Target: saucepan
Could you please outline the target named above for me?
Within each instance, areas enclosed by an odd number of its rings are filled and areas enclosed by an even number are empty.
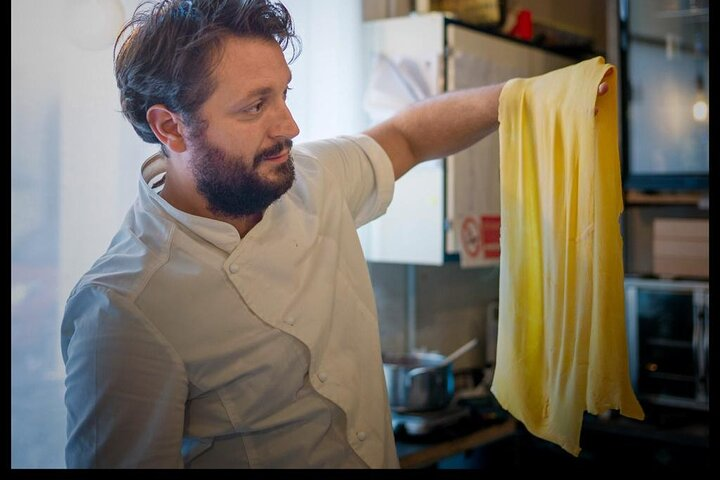
[[[453,371],[453,361],[477,345],[478,339],[473,339],[446,357],[440,353],[424,352],[416,352],[400,354],[383,353],[383,365],[390,406],[395,412],[417,412],[441,409],[449,405],[455,393],[455,385]]]

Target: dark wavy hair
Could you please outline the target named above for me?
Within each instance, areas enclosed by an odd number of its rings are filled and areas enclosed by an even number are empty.
[[[125,25],[116,39],[113,52],[115,75],[120,94],[122,112],[142,139],[149,143],[160,143],[149,126],[146,117],[147,110],[153,105],[162,104],[177,114],[189,125],[198,125],[196,113],[216,88],[212,73],[220,58],[224,38],[231,36],[262,39],[277,42],[284,52],[290,45],[292,53],[289,62],[297,58],[301,49],[300,39],[296,36],[290,14],[281,3],[268,0],[162,0],[145,2],[138,6],[129,22]]]

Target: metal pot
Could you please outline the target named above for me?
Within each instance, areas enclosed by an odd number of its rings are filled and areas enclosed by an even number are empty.
[[[446,407],[452,400],[454,393],[454,377],[452,369],[452,362],[447,363],[444,355],[434,353],[416,352],[408,354],[391,354],[383,353],[383,365],[390,406],[396,412],[436,410]]]

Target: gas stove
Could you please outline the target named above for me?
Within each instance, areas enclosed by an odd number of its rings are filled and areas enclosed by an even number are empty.
[[[404,433],[410,435],[423,435],[431,433],[439,428],[453,426],[462,420],[470,417],[472,412],[467,406],[452,405],[444,409],[421,412],[392,412],[392,424],[393,430],[397,433]]]
[[[445,439],[456,438],[470,433],[480,428],[504,421],[508,418],[508,413],[502,409],[492,396],[469,398],[456,396],[447,408],[421,412],[400,412],[392,411],[392,425],[396,440],[424,443],[424,441],[433,442]]]

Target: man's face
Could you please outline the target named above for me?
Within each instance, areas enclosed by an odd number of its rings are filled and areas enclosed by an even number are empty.
[[[189,128],[187,143],[192,156],[189,165],[199,192],[207,199],[209,210],[220,216],[237,217],[261,212],[290,188],[294,180],[294,170],[291,154],[292,140],[300,132],[284,102],[290,78],[290,71],[280,48],[276,43],[254,39],[233,38],[226,39],[223,55],[214,73],[216,89],[200,110],[199,116],[204,122],[204,127]]]
[[[294,180],[294,167],[292,157],[289,153],[293,141],[286,139],[257,154],[249,164],[243,155],[233,155],[209,143],[205,134],[198,134],[193,143],[195,152],[190,162],[190,166],[198,190],[207,200],[209,210],[218,216],[227,217],[247,216],[263,211],[291,187]],[[266,161],[274,163],[271,177],[261,174],[261,170]],[[277,159],[279,154],[283,159]]]

